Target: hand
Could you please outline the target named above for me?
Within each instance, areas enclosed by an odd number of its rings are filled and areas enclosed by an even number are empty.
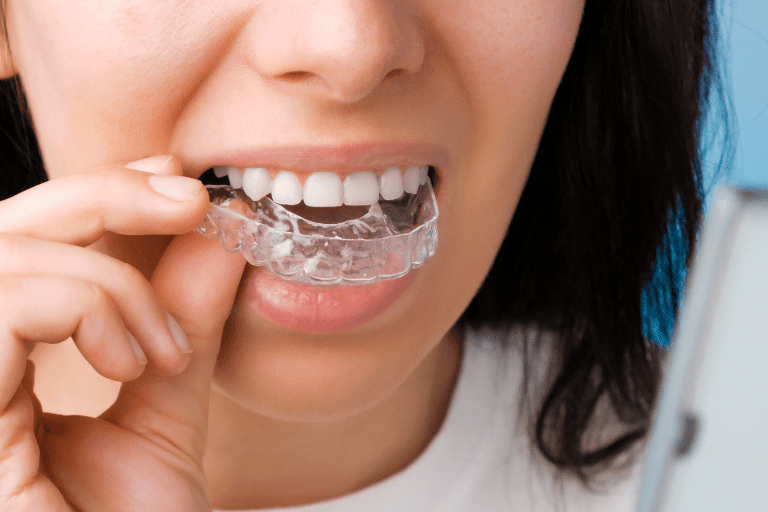
[[[223,328],[230,311],[245,263],[241,256],[227,253],[214,241],[188,232],[203,219],[209,203],[204,189],[187,178],[160,177],[116,166],[50,181],[0,203],[0,479],[0,511],[190,511],[210,509],[202,463],[206,433],[209,389]],[[103,376],[125,382],[114,405],[99,418],[57,416],[43,413],[33,393],[34,369],[27,360],[29,343],[57,343],[71,336],[87,361]],[[106,230],[124,234],[186,234],[175,237],[159,262],[150,284],[134,267],[82,247],[96,241]],[[189,189],[191,197],[170,199],[158,194],[151,184],[180,180],[173,190]],[[169,159],[159,172],[166,175],[182,174],[177,159]]]

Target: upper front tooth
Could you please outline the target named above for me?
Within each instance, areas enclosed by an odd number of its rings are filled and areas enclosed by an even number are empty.
[[[398,167],[388,167],[379,179],[379,187],[381,196],[386,200],[392,200],[397,199],[403,195],[403,175]]]
[[[413,194],[417,193],[418,189],[420,185],[420,167],[409,167],[406,171],[403,177],[403,186],[404,190],[408,193]]]
[[[413,194],[417,193],[419,186],[427,181],[428,166],[412,166],[406,169],[404,177],[400,168],[393,166],[386,169],[380,177],[373,171],[360,171],[349,173],[343,183],[337,174],[330,172],[316,172],[309,175],[303,188],[297,174],[286,170],[280,170],[273,180],[267,168],[247,168],[241,173],[237,167],[213,167],[217,175],[221,175],[225,170],[233,187],[242,188],[250,198],[256,201],[271,193],[274,201],[279,204],[294,205],[303,201],[307,206],[318,207],[335,207],[344,204],[354,206],[369,206],[379,201],[379,193],[384,200],[392,200],[400,198],[404,191]]]
[[[228,170],[228,176],[230,184],[233,188],[243,188],[243,177],[239,169],[231,166]]]
[[[377,203],[379,199],[379,181],[375,171],[359,171],[350,173],[344,180],[344,204],[354,206],[369,206]]]
[[[267,168],[246,168],[243,172],[243,183],[242,187],[244,191],[249,197],[255,201],[259,200],[268,194],[272,191],[272,179]]]
[[[288,171],[282,170],[277,174],[272,183],[272,197],[273,201],[279,204],[294,205],[299,204],[303,198],[302,186],[297,176],[293,173]]]
[[[315,172],[310,174],[305,183],[303,189],[303,196],[304,202],[307,206],[316,207],[336,207],[342,205],[344,196],[343,187],[340,177],[336,174],[331,172]]]

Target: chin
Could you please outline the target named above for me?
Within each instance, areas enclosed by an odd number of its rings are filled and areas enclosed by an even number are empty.
[[[417,371],[428,367],[424,363],[441,343],[471,297],[455,293],[454,285],[465,291],[473,289],[461,281],[471,276],[470,272],[450,279],[451,286],[445,286],[443,261],[450,252],[439,250],[432,259],[400,281],[406,287],[380,315],[350,329],[333,332],[305,332],[277,323],[254,307],[248,296],[256,269],[246,271],[232,311],[226,325],[214,377],[214,390],[251,412],[275,419],[295,421],[327,421],[345,418],[371,410],[388,399],[397,400],[404,385],[425,377]]]
[[[442,334],[434,333],[430,336],[418,329],[404,328],[402,322],[387,330],[382,327],[335,333],[304,333],[287,331],[250,317],[241,318],[236,307],[225,330],[223,343],[216,366],[213,385],[215,390],[252,413],[283,421],[329,421],[343,419],[374,408],[397,391],[442,338]]]

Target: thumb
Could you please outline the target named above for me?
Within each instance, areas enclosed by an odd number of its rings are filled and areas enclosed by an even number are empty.
[[[208,403],[211,383],[224,325],[230,313],[246,262],[241,255],[228,253],[217,241],[195,233],[176,236],[157,265],[151,281],[160,301],[185,333],[192,348],[190,363],[183,372],[175,376],[160,376],[148,371],[134,381],[124,384],[116,402],[102,417],[134,432],[159,436],[198,461],[202,460],[207,432]]]

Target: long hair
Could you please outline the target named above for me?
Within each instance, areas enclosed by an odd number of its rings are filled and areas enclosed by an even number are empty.
[[[577,474],[584,482],[628,453],[646,434],[660,383],[663,350],[644,336],[643,308],[673,320],[696,238],[702,203],[702,175],[698,141],[703,128],[702,115],[718,77],[715,50],[716,34],[712,0],[587,0],[583,20],[571,59],[555,97],[531,173],[503,244],[487,279],[459,322],[469,326],[525,324],[554,335],[557,373],[537,411],[534,440],[542,454],[558,468]],[[616,416],[628,428],[602,445],[586,448],[585,436],[602,400],[607,400]]]
[[[488,277],[458,323],[472,326],[532,324],[556,335],[558,373],[538,410],[533,438],[541,453],[555,465],[588,480],[595,469],[606,467],[645,436],[659,386],[662,351],[643,336],[643,301],[666,318],[673,318],[699,224],[702,196],[701,166],[697,143],[701,130],[701,107],[706,105],[718,76],[714,50],[716,37],[712,0],[588,0],[572,57],[554,101],[532,170],[504,242]],[[17,78],[0,82],[0,185],[0,200],[9,197],[46,179],[31,121],[24,109],[23,94]],[[602,398],[607,396],[615,414],[628,426],[627,432],[599,447],[584,448],[584,436]]]
[[[6,199],[20,192],[43,182],[47,179],[30,116],[27,112],[19,77],[12,78],[0,81],[0,200]]]

